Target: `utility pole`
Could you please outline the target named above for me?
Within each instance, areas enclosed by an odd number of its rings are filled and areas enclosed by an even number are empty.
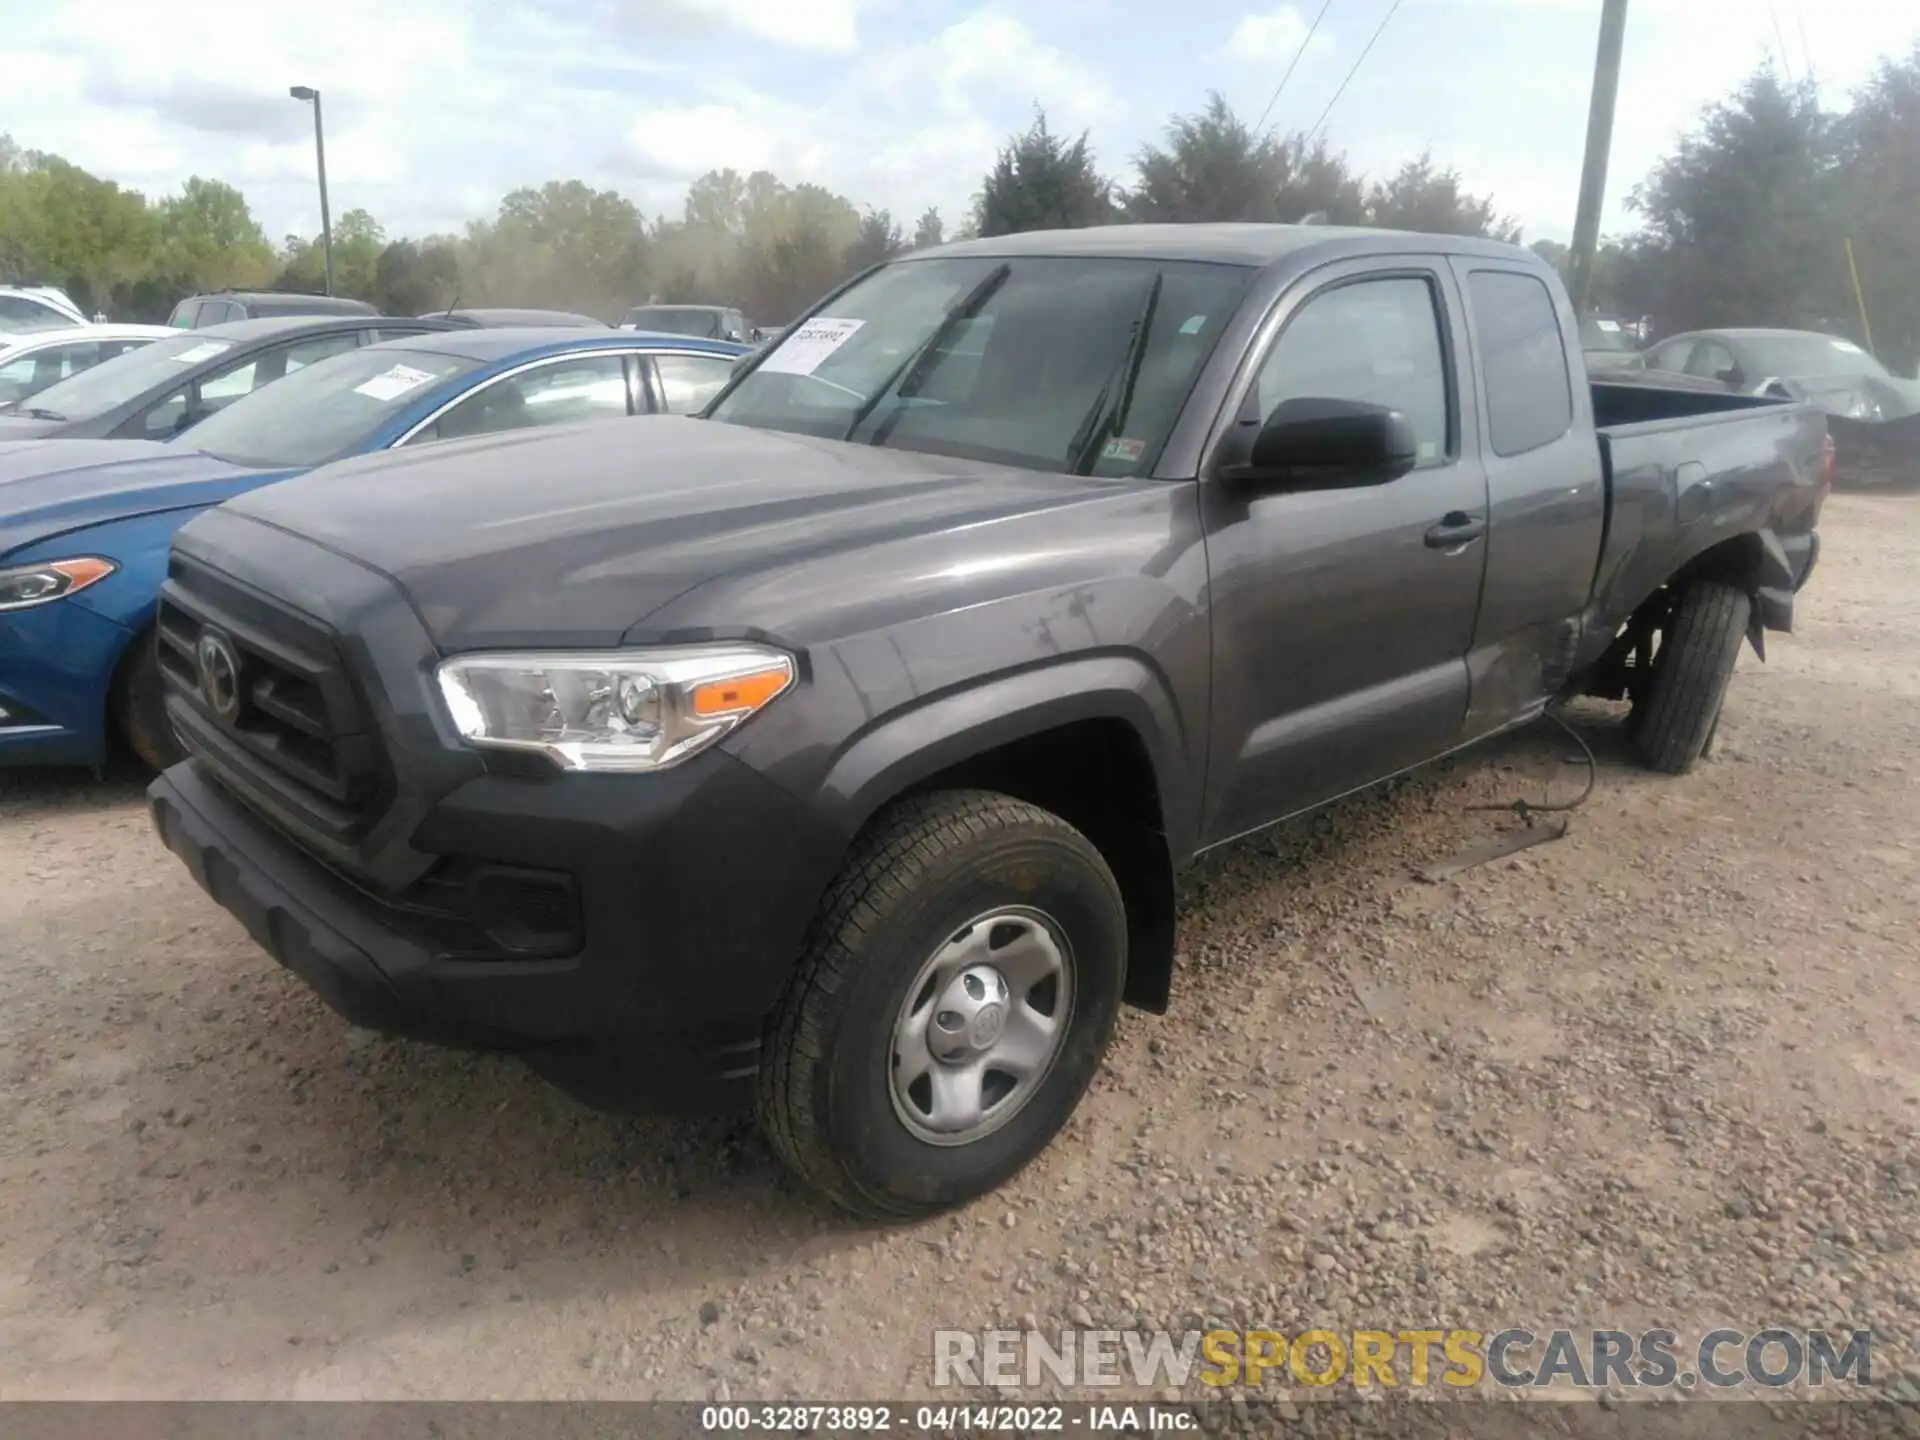
[[[291,98],[313,104],[319,193],[323,227],[323,253],[325,272],[325,294],[332,297],[334,290],[331,257],[331,236],[329,206],[324,153],[324,136],[320,92],[315,88],[304,86],[292,86],[289,91]]]
[[[1627,14],[1627,0],[1604,0],[1590,103],[1586,145],[1570,260],[1570,286],[1576,314],[1584,316],[1588,309],[1601,214],[1605,198],[1607,173]]]

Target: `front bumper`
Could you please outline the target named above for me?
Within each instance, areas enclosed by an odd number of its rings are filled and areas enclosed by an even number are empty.
[[[577,953],[556,959],[477,958],[447,949],[408,903],[374,892],[310,855],[189,761],[166,771],[148,790],[155,828],[207,892],[241,921],[256,941],[350,1022],[376,1031],[462,1047],[518,1050],[564,1088],[601,1107],[699,1111],[734,1109],[750,1092],[764,1018],[780,995],[839,852],[786,795],[717,751],[658,776],[485,777],[445,798],[421,828],[454,860],[558,868],[578,882],[583,942]]]
[[[0,764],[100,764],[107,754],[107,705],[115,672],[133,637],[128,629],[82,605],[64,599],[0,616]]]

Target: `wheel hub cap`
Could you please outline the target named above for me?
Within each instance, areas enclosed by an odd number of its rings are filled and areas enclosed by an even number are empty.
[[[916,1137],[941,1146],[970,1143],[1001,1127],[1029,1101],[1050,1071],[1066,1032],[1073,1001],[1071,951],[1058,925],[1039,911],[1010,907],[983,915],[950,937],[921,967],[896,1020],[890,1059],[892,1096],[898,1117]]]

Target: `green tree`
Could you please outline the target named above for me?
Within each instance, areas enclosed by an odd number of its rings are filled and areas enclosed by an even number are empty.
[[[988,236],[1051,228],[1069,228],[1110,223],[1116,218],[1112,182],[1097,172],[1086,132],[1071,142],[1049,130],[1044,111],[1037,109],[1033,126],[1011,138],[999,152],[974,204],[974,228],[979,235]]]
[[[1511,220],[1497,215],[1492,197],[1475,197],[1466,191],[1457,170],[1439,168],[1428,151],[1404,163],[1396,174],[1369,187],[1367,199],[1367,223],[1384,228],[1442,234],[1472,235],[1516,242],[1520,239],[1520,228]]]
[[[918,249],[933,247],[942,244],[944,240],[943,223],[939,210],[935,207],[930,207],[919,217],[911,242],[911,248]]]
[[[1706,108],[1700,125],[1630,193],[1628,205],[1644,220],[1644,233],[1635,249],[1633,286],[1666,332],[1715,325],[1812,326],[1848,313],[1837,164],[1841,137],[1810,85],[1787,85],[1769,68],[1750,79],[1732,97]]]
[[[179,193],[162,199],[154,209],[159,246],[151,271],[187,292],[254,288],[266,284],[272,274],[275,254],[241,191],[223,182],[195,176],[188,179]]]
[[[104,302],[115,286],[134,282],[151,266],[155,244],[155,219],[142,197],[53,155],[21,150],[10,141],[5,170],[0,173],[0,281],[54,284],[64,287],[84,309]]]
[[[885,260],[906,248],[902,232],[887,210],[871,211],[861,217],[855,237],[847,248],[844,265],[849,273],[860,271]]]
[[[1168,125],[1163,146],[1147,146],[1135,157],[1140,181],[1125,202],[1130,218],[1143,221],[1232,221],[1294,223],[1316,214],[1335,224],[1360,224],[1365,218],[1363,189],[1342,155],[1301,136],[1256,135],[1216,92],[1198,115],[1174,115]]]
[[[1920,359],[1920,42],[1904,59],[1886,61],[1860,93],[1840,132],[1840,183],[1844,196],[1842,226],[1829,226],[1829,247],[1835,227],[1851,237],[1879,358],[1909,375]]]
[[[377,260],[373,301],[386,314],[415,315],[452,307],[459,296],[460,275],[456,242],[448,237],[432,237],[420,243],[406,238],[392,242],[381,251]]]

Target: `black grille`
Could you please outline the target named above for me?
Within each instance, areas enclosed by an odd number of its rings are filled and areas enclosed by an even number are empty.
[[[158,620],[159,664],[168,684],[170,716],[183,743],[244,795],[292,810],[329,839],[349,839],[372,820],[385,790],[385,771],[378,742],[332,633],[319,623],[251,589],[175,555],[162,591]]]

